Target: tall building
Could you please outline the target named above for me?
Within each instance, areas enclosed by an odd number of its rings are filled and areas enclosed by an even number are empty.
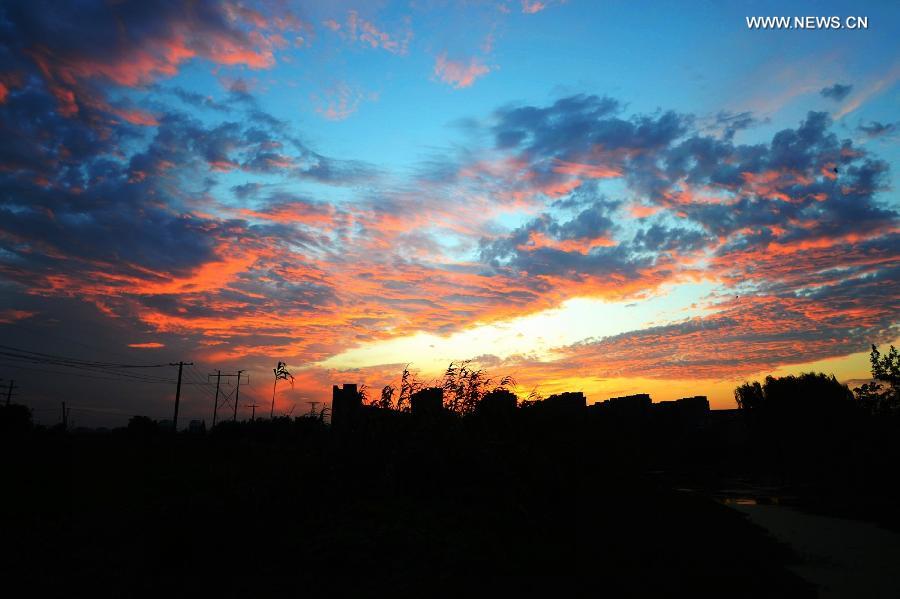
[[[587,404],[586,397],[583,392],[565,392],[551,395],[542,402],[544,408],[554,414],[577,415],[583,414]]]
[[[362,406],[362,399],[357,388],[356,384],[345,383],[342,388],[337,385],[333,385],[332,403],[331,412],[331,423],[333,427],[342,427],[355,420]]]
[[[593,405],[594,409],[601,412],[621,416],[640,416],[649,413],[652,407],[652,401],[649,394],[635,394],[626,396],[614,397]]]
[[[705,426],[708,422],[710,411],[709,403],[706,396],[693,396],[671,401],[663,401],[656,404],[655,408],[660,417],[666,419],[670,426],[678,426],[683,429],[693,429]]]
[[[496,389],[485,394],[479,403],[477,409],[478,413],[487,417],[505,417],[514,413],[517,406],[517,397],[514,393],[507,389]]]

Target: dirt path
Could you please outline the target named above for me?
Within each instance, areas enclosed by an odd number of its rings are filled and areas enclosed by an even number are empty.
[[[752,505],[728,502],[731,507],[748,515],[751,521],[765,528],[780,541],[790,544],[802,559],[802,564],[791,567],[796,573],[819,586],[820,597],[824,599],[839,598],[865,599],[870,598],[900,598],[900,534],[883,529],[873,524],[853,520],[810,514],[780,505]]]

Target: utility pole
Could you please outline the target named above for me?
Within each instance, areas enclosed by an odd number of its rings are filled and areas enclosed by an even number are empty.
[[[233,421],[236,422],[239,402],[239,392],[242,374],[245,370],[238,370],[236,374],[237,382],[235,393],[235,401],[234,408]],[[247,377],[247,382],[249,385],[249,377]]]
[[[216,387],[214,409],[212,423],[212,427],[214,428],[216,424],[217,412],[219,397],[220,380],[222,375],[221,370],[217,370],[216,377]],[[209,377],[213,376],[212,374],[208,375],[208,381]]]
[[[254,403],[254,404],[249,405],[248,407],[251,407],[252,410],[251,415],[251,422],[255,420],[255,410],[257,406],[259,405]]]
[[[6,404],[7,408],[10,404],[13,390],[17,387],[14,386],[14,380],[10,380],[7,392],[6,399]]]
[[[68,419],[68,412],[66,408],[66,402],[62,400],[62,426],[64,431],[68,430],[67,429]]]
[[[181,361],[177,363],[170,363],[170,366],[179,366],[178,374],[173,421],[173,431],[177,433],[177,424],[179,407],[182,376],[182,370],[184,365],[193,366],[192,362],[188,363]]]

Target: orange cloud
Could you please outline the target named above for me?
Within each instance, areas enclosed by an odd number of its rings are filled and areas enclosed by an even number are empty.
[[[329,204],[313,204],[305,202],[287,202],[269,208],[264,211],[258,211],[247,209],[240,209],[236,212],[243,217],[285,223],[297,223],[311,225],[326,226],[333,223],[335,216],[335,208]]]
[[[635,218],[643,218],[651,216],[655,214],[661,210],[661,208],[657,206],[650,206],[634,202],[628,205],[629,214]]]
[[[595,179],[617,178],[622,176],[622,168],[601,165],[587,164],[575,162],[569,162],[558,159],[554,159],[555,164],[553,168],[554,172],[588,178]]]
[[[518,246],[518,249],[525,251],[546,247],[550,247],[567,252],[577,252],[583,254],[587,254],[593,247],[613,247],[618,243],[607,235],[590,238],[582,239],[565,239],[563,240],[555,239],[537,231],[532,231],[529,235],[528,243]]]

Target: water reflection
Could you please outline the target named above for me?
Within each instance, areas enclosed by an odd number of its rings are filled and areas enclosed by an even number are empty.
[[[707,496],[711,496],[715,500],[725,505],[736,506],[779,505],[788,505],[792,504],[792,499],[781,494],[775,494],[771,492],[775,489],[752,489],[748,488],[734,489],[723,489],[711,492],[704,492],[691,488],[681,487],[674,490],[684,493],[701,493]]]

